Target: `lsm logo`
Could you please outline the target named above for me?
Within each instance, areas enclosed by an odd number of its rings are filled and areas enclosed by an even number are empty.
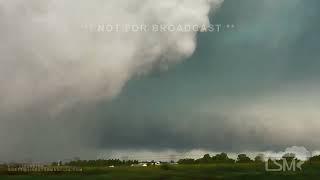
[[[302,170],[302,165],[306,162],[295,159],[294,159],[283,158],[279,160],[273,159],[269,159],[269,160],[265,162],[265,170],[268,171],[276,172],[283,171],[293,171]]]

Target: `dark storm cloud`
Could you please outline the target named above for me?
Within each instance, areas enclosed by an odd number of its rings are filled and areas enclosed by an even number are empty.
[[[13,116],[0,114],[2,126],[0,135],[12,141],[1,141],[0,159],[22,159],[28,157],[43,160],[77,156],[92,158],[100,151],[119,149],[131,151],[131,149],[157,151],[172,149],[179,151],[186,151],[194,149],[204,149],[212,151],[225,151],[229,152],[265,150],[279,150],[292,145],[301,145],[311,149],[319,149],[320,141],[313,137],[319,137],[318,128],[320,115],[317,108],[320,104],[318,95],[319,63],[320,54],[318,50],[320,37],[318,20],[320,16],[318,0],[240,0],[226,0],[219,12],[211,18],[212,23],[235,24],[237,28],[217,33],[203,33],[199,35],[197,48],[194,55],[182,64],[166,72],[155,72],[149,76],[140,76],[130,80],[119,95],[111,101],[101,102],[97,105],[78,103],[60,114],[52,113],[51,104],[46,102],[36,107],[24,108]],[[71,90],[70,94],[53,97],[51,103],[74,95]],[[27,95],[38,95],[27,91]],[[7,78],[0,77],[0,82]],[[86,91],[79,91],[87,96]],[[81,77],[77,80],[84,81]]]
[[[49,159],[71,153],[76,153],[77,149],[84,149],[92,145],[85,146],[88,139],[94,139],[94,133],[82,124],[90,123],[86,120],[68,118],[74,108],[85,109],[85,105],[108,101],[117,96],[129,79],[146,74],[158,65],[161,70],[181,62],[192,55],[195,49],[197,32],[193,31],[182,33],[139,31],[120,32],[116,30],[111,32],[101,30],[101,26],[110,26],[133,24],[138,26],[144,24],[168,24],[176,26],[180,24],[203,25],[208,25],[209,21],[208,14],[218,8],[223,0],[187,0],[183,1],[173,0],[154,1],[150,0],[141,1],[135,0],[90,0],[47,1],[35,0],[26,1],[20,0],[0,0],[0,118],[0,159],[19,159],[26,157],[37,159]],[[97,26],[97,31],[90,31],[86,26]],[[64,148],[60,150],[56,149],[60,146]]]
[[[318,118],[320,118],[316,108],[320,103],[317,97],[320,55],[318,51],[320,38],[317,20],[320,16],[318,1],[261,1],[251,0],[235,1],[230,0],[225,2],[219,12],[210,20],[214,23],[232,23],[236,25],[235,30],[216,33],[204,33],[199,36],[197,49],[193,57],[180,66],[166,74],[160,73],[143,79],[130,82],[123,93],[112,103],[112,107],[103,107],[104,112],[108,110],[108,118],[101,118],[101,138],[99,143],[102,149],[113,147],[119,149],[135,148],[156,150],[169,148],[181,150],[187,150],[201,148],[216,151],[271,150],[279,150],[292,145],[302,145],[312,149],[318,149],[319,141],[312,137],[317,136]],[[116,119],[114,123],[109,124],[110,119]]]
[[[169,149],[173,149],[177,151],[185,151],[195,149],[203,149],[219,151],[236,151],[247,148],[250,149],[256,148],[253,146],[249,147],[248,144],[255,144],[261,137],[250,138],[248,137],[240,137],[241,132],[237,131],[238,127],[232,127],[224,117],[210,117],[204,118],[202,114],[199,116],[170,118],[166,117],[156,117],[148,116],[128,117],[135,123],[127,122],[129,121],[122,122],[118,119],[114,117],[115,123],[113,124],[107,123],[101,131],[104,132],[99,142],[100,149],[107,149],[111,147],[117,149],[135,149],[157,151],[161,151]],[[258,135],[259,134],[251,131],[253,136]]]

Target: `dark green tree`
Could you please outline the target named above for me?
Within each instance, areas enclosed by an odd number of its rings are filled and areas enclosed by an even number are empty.
[[[259,154],[254,158],[254,162],[259,163],[263,163],[265,161],[264,158],[264,154]]]
[[[200,162],[203,163],[208,163],[212,162],[211,158],[209,154],[206,154],[202,157],[204,158],[201,158]]]
[[[283,155],[282,158],[282,159],[286,159],[288,161],[293,161],[291,160],[296,159],[296,155],[293,153],[287,153]]]
[[[212,157],[212,161],[215,163],[232,163],[236,162],[232,159],[230,159],[226,153],[219,153],[221,154],[216,154],[216,155]]]
[[[247,163],[254,162],[245,154],[239,154],[237,158],[237,163]]]
[[[318,156],[314,156],[310,158],[309,157],[309,162],[320,162],[320,155],[316,155]]]

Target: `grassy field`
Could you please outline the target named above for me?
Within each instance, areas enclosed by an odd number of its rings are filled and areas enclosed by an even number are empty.
[[[83,180],[88,179],[92,180],[115,179],[188,179],[210,179],[253,180],[295,180],[299,180],[303,179],[310,180],[320,180],[320,164],[304,165],[302,171],[290,172],[266,172],[263,164],[259,165],[255,164],[236,164],[232,165],[228,164],[212,164],[210,165],[173,165],[168,168],[164,168],[159,166],[143,167],[131,167],[99,168],[85,168],[82,174],[50,174],[16,175],[4,175],[0,176],[0,180],[41,180],[45,179],[54,180]]]

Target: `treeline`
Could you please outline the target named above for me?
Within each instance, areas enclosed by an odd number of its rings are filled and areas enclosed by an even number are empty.
[[[312,162],[310,163],[315,162],[320,162],[320,155],[316,155],[318,156],[314,156],[310,158],[309,157],[309,162]]]
[[[181,159],[176,162],[179,164],[204,164],[227,163],[263,163],[267,160],[267,161],[271,161],[271,159],[266,159],[265,158],[263,154],[261,154],[257,155],[254,159],[252,159],[245,154],[239,154],[236,159],[230,159],[226,153],[221,153],[213,156],[208,155],[210,154],[205,154],[202,158],[196,159],[189,158]],[[92,167],[115,166],[129,166],[135,164],[139,164],[139,160],[131,160],[109,159],[107,160],[103,159],[100,159],[96,160],[76,160],[63,164],[60,162],[56,162],[52,163],[53,166],[62,165],[70,166],[85,167]],[[277,162],[281,162],[284,158],[288,161],[295,160],[299,161],[293,153],[288,153],[284,155],[283,155],[282,159],[277,160]],[[316,162],[320,163],[320,155],[316,156],[314,156],[309,158],[306,162]],[[155,161],[151,161],[149,162],[153,162]]]
[[[235,160],[229,158],[226,153],[221,153],[211,157],[210,156],[209,154],[205,154],[202,158],[197,159],[193,159],[189,158],[183,159],[178,160],[177,164],[201,164],[218,163],[235,163]]]
[[[64,165],[69,166],[87,167],[94,167],[111,166],[128,166],[133,164],[137,164],[140,162],[136,160],[126,160],[128,161],[117,159],[110,159],[106,160],[102,159],[97,159],[99,160],[81,160],[71,161],[69,162],[64,164]],[[58,164],[57,162],[56,164],[52,164],[54,165]]]
[[[252,159],[245,154],[240,154],[238,155],[236,160],[229,158],[227,154],[225,153],[221,153],[213,156],[208,155],[210,154],[205,154],[202,158],[196,159],[187,158],[185,159],[181,159],[177,162],[180,164],[208,164],[213,163],[211,164],[218,163],[264,163],[267,159],[267,161],[271,161],[271,159],[270,158],[266,159],[265,158],[263,154],[261,154],[257,155],[254,159]],[[277,162],[282,162],[284,158],[287,161],[291,161],[293,160],[300,161],[300,160],[296,158],[295,154],[291,153],[288,153],[283,155],[281,159],[277,160]],[[320,155],[316,156],[315,156],[308,158],[307,162],[313,163],[311,162],[316,162],[320,163]]]
[[[202,158],[196,159],[191,159],[189,158],[185,159],[181,159],[177,162],[180,164],[202,164],[219,163],[240,163],[263,162],[263,157],[258,156],[253,160],[249,158],[246,154],[239,154],[236,160],[229,158],[227,154],[225,153],[219,153],[221,154],[217,154],[211,157],[209,154],[205,154]]]

